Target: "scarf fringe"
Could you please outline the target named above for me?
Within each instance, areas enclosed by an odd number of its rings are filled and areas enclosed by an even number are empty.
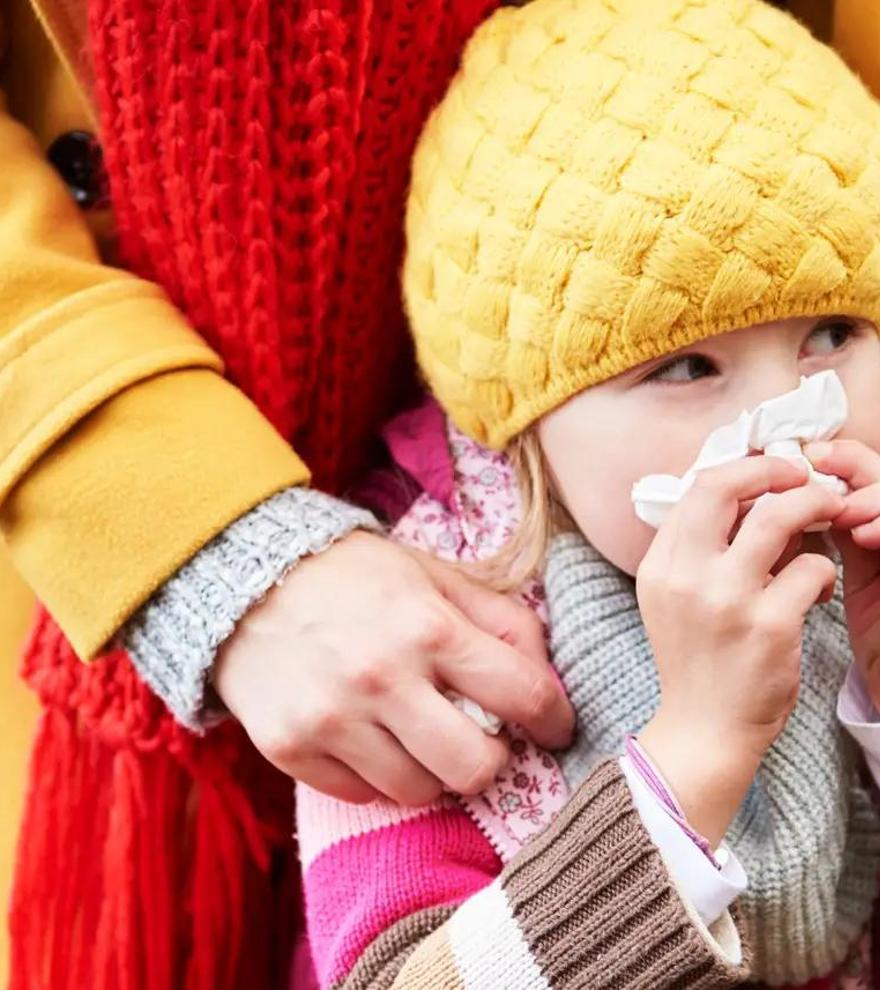
[[[149,734],[131,718],[143,690],[125,654],[118,653],[87,668],[62,649],[58,638],[52,678],[31,674],[46,706],[39,723],[31,761],[31,784],[25,805],[10,912],[11,956],[9,990],[240,990],[258,990],[283,983],[298,907],[279,881],[292,857],[290,783],[266,767],[233,724],[222,726],[202,740],[180,733],[163,711]],[[96,680],[125,703],[85,717],[70,703],[48,697],[64,686],[75,695]],[[25,656],[41,655],[40,674],[46,675],[47,624],[42,622]],[[124,709],[129,725],[114,720]]]

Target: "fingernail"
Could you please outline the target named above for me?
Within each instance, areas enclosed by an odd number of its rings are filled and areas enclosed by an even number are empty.
[[[811,460],[821,460],[830,454],[832,446],[829,442],[823,441],[807,443],[803,449],[805,455]]]

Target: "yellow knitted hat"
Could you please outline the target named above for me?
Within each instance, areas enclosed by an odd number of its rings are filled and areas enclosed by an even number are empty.
[[[462,429],[483,443],[500,448],[532,422],[581,390],[648,360],[720,332],[792,316],[844,313],[880,320],[880,107],[838,57],[789,16],[758,0],[535,0],[525,6],[500,8],[475,34],[446,96],[431,116],[416,151],[408,210],[404,293],[421,367],[436,396]]]

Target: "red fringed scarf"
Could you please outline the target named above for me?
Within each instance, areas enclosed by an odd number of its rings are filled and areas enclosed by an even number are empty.
[[[309,462],[321,487],[339,490],[362,469],[370,436],[392,407],[410,366],[397,280],[402,247],[402,211],[412,147],[429,108],[441,96],[465,40],[498,0],[90,0],[90,34],[104,149],[123,262],[135,272],[159,283],[227,363],[230,376]],[[33,760],[12,905],[12,990],[255,990],[284,985],[296,915],[292,883],[290,784],[270,770],[231,723],[198,740],[181,729],[137,678],[126,656],[116,651],[84,667],[47,614],[41,614],[25,651],[24,674],[44,705]]]

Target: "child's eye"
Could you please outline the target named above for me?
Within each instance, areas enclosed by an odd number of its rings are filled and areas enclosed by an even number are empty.
[[[695,354],[689,354],[666,364],[652,372],[643,380],[647,382],[655,382],[676,383],[691,382],[699,379],[717,374],[717,368],[711,360],[701,355]]]
[[[837,319],[824,322],[812,331],[806,341],[804,346],[808,356],[823,355],[831,354],[845,346],[856,332],[858,328],[852,321],[844,319]]]

